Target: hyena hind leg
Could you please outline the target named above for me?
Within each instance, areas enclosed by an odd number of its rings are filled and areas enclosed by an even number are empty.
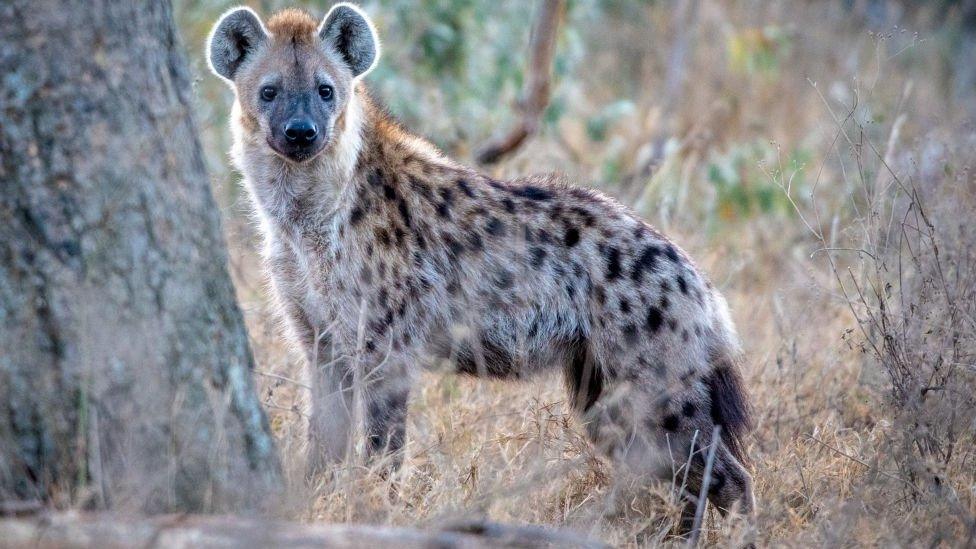
[[[751,514],[754,507],[751,476],[740,460],[741,450],[737,437],[740,433],[724,423],[721,414],[729,404],[725,399],[740,397],[736,395],[716,395],[714,391],[723,389],[722,384],[711,381],[708,374],[700,383],[691,383],[678,390],[662,391],[658,383],[649,383],[638,376],[635,380],[609,382],[605,379],[595,381],[584,377],[569,386],[584,395],[573,399],[576,409],[582,416],[588,435],[595,447],[610,458],[621,475],[627,478],[653,478],[676,483],[689,502],[678,533],[686,533],[690,529],[702,483],[711,436],[717,420],[722,433],[717,446],[706,497],[724,515],[733,508],[742,513]],[[570,372],[602,371],[591,366],[587,368],[574,368]]]

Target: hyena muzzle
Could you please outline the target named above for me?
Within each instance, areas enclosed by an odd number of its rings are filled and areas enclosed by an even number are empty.
[[[253,11],[242,8],[227,12],[214,27],[208,46],[211,66],[235,91],[232,158],[243,175],[263,233],[266,270],[290,338],[307,359],[313,386],[309,465],[320,468],[343,458],[358,437],[371,455],[400,456],[404,443],[408,396],[419,369],[446,363],[466,374],[518,380],[552,368],[563,371],[573,405],[593,443],[625,471],[668,478],[687,460],[687,493],[699,494],[708,449],[717,446],[707,496],[721,510],[753,511],[751,477],[745,469],[742,438],[750,427],[748,401],[736,363],[737,339],[723,298],[684,251],[625,207],[602,194],[547,176],[498,181],[446,158],[428,142],[407,132],[372,100],[361,80],[379,60],[379,45],[373,25],[357,7],[339,3],[318,23],[303,11],[285,10],[263,24]],[[362,411],[362,428],[354,427],[357,408]],[[714,426],[719,426],[720,440],[711,440]]]

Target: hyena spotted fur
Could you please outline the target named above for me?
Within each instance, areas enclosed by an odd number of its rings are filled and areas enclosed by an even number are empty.
[[[211,66],[237,92],[232,114],[233,160],[243,175],[264,235],[266,269],[291,338],[307,359],[313,383],[310,462],[318,468],[342,459],[360,436],[369,455],[388,455],[397,464],[404,444],[408,396],[420,368],[448,363],[464,374],[509,379],[526,378],[546,370],[562,370],[573,404],[594,444],[625,470],[668,478],[691,454],[688,493],[699,493],[708,447],[718,445],[708,497],[719,508],[752,512],[753,496],[741,440],[749,426],[748,403],[735,362],[738,341],[723,298],[684,251],[625,207],[599,193],[546,175],[501,182],[450,160],[424,140],[407,132],[371,99],[361,79],[379,59],[379,43],[370,20],[353,5],[338,4],[318,23],[303,11],[283,10],[265,24],[246,7],[226,13],[215,26],[208,46]],[[356,398],[363,413],[363,430],[355,428]],[[720,441],[710,440],[714,425],[722,427]]]

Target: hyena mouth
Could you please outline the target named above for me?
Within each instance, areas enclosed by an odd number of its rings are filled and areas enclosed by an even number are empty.
[[[282,146],[276,143],[271,139],[266,140],[268,145],[274,153],[286,160],[297,163],[302,163],[310,161],[324,151],[329,140],[327,138],[309,146]]]

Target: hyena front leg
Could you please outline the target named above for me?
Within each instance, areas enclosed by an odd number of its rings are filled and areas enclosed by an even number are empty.
[[[308,467],[310,473],[322,472],[342,461],[347,457],[351,448],[355,405],[355,377],[351,360],[347,357],[335,356],[326,344],[320,344],[317,349],[315,355],[309,358],[311,394],[311,411],[309,421],[309,434]]]
[[[403,450],[406,440],[406,419],[410,386],[407,380],[392,377],[369,384],[367,390],[365,428],[367,458],[377,463],[381,458],[388,457],[389,461],[380,464],[394,470],[401,465],[403,458]]]

